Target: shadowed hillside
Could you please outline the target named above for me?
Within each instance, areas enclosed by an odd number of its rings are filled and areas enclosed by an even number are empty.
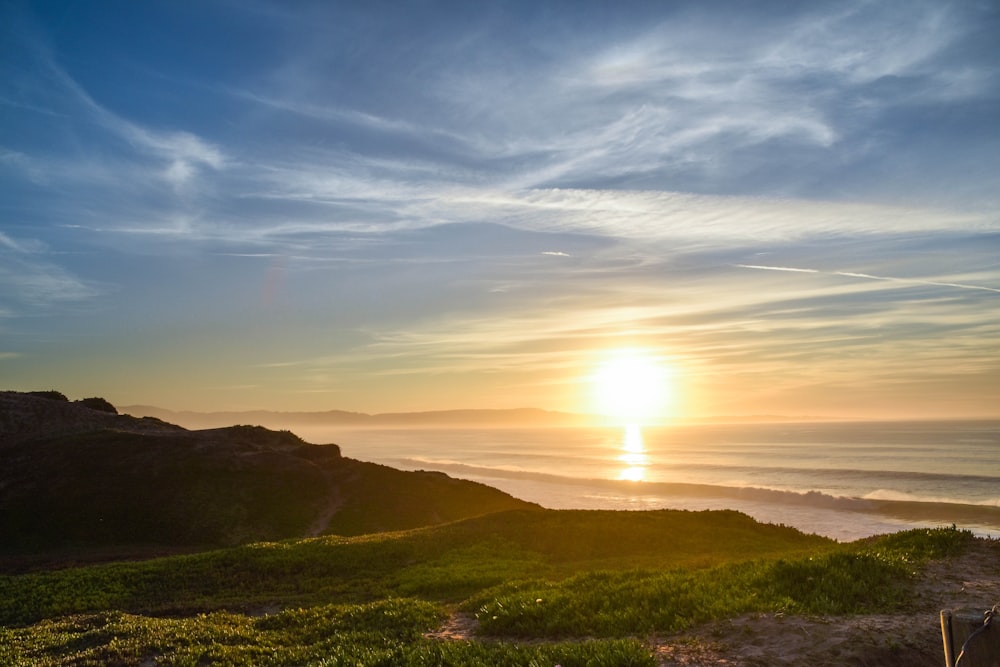
[[[18,553],[63,549],[138,546],[191,547],[218,546],[332,533],[352,534],[417,527],[508,509],[533,506],[489,487],[431,472],[407,472],[342,457],[338,445],[310,445],[288,431],[277,432],[253,425],[190,431],[157,419],[114,414],[114,408],[99,399],[71,402],[53,391],[38,395],[0,391],[0,455],[5,463],[0,470],[0,543],[7,552]]]

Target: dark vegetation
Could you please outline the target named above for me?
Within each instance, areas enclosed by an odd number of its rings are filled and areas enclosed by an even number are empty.
[[[97,397],[83,398],[75,402],[90,409],[107,412],[114,414],[118,414],[117,410],[110,402],[103,398]],[[26,395],[62,402],[69,403],[69,399],[59,391],[51,390],[40,391],[26,392]]]
[[[953,529],[912,531],[844,545],[783,526],[761,524],[735,511],[552,511],[522,503],[489,488],[434,473],[407,473],[344,458],[335,446],[308,445],[291,434],[241,426],[194,433],[156,420],[135,419],[63,401],[7,393],[0,399],[41,416],[37,400],[99,415],[59,413],[31,435],[30,418],[0,413],[8,435],[0,451],[5,463],[0,491],[1,528],[22,550],[123,545],[122,540],[155,541],[163,552],[180,545],[203,550],[181,555],[19,571],[0,576],[0,665],[468,665],[655,666],[649,639],[748,612],[827,615],[910,612],[917,575],[929,560],[957,557],[977,541],[970,533]],[[472,635],[447,641],[427,636],[450,616],[467,619]],[[45,517],[49,527],[36,527],[25,513]],[[303,539],[321,524],[325,535]]]
[[[0,557],[87,550],[125,549],[148,546],[206,548],[331,533],[350,535],[423,526],[501,510],[531,506],[490,487],[429,472],[405,472],[344,457],[336,445],[310,445],[291,433],[246,426],[189,431],[156,419],[119,415],[104,399],[94,398],[71,402],[57,392],[26,394],[1,392],[0,405]]]

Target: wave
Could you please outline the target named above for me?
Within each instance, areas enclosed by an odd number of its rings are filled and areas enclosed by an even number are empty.
[[[911,523],[930,522],[982,527],[995,531],[1000,530],[1000,498],[977,501],[936,497],[925,497],[884,489],[875,490],[864,497],[834,495],[817,491],[798,491],[751,486],[735,486],[676,482],[634,482],[623,480],[587,479],[501,467],[477,466],[459,462],[421,459],[402,459],[402,463],[410,467],[430,466],[434,469],[459,475],[501,479],[525,480],[563,486],[576,486],[609,490],[624,495],[662,498],[666,506],[672,498],[720,499],[736,501],[736,510],[740,503],[762,503],[770,505],[804,507],[848,513],[860,513],[897,519]]]
[[[907,492],[889,489],[877,489],[864,495],[863,498],[871,500],[882,501],[916,502],[925,503],[967,505],[993,507],[1000,508],[1000,497],[976,501],[938,496],[922,496]]]
[[[906,470],[886,470],[832,467],[814,468],[798,466],[752,466],[733,464],[699,463],[680,463],[678,464],[656,464],[649,466],[653,469],[681,471],[687,470],[696,471],[713,471],[750,475],[763,473],[780,474],[815,474],[832,475],[842,479],[862,480],[874,478],[890,479],[908,482],[925,482],[944,485],[976,484],[991,485],[995,488],[1000,488],[1000,476],[976,474],[929,472]]]

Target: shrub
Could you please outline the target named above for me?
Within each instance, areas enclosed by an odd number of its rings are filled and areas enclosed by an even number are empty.
[[[53,400],[65,402],[69,402],[69,399],[63,393],[53,390],[49,390],[45,391],[34,391],[26,392],[27,395]]]
[[[75,402],[92,410],[93,410],[115,414],[118,414],[117,409],[109,402],[106,399],[98,397],[88,397]]]
[[[975,537],[971,531],[957,528],[953,525],[949,528],[917,529],[909,530],[882,536],[871,541],[871,550],[876,553],[888,552],[910,560],[936,559],[960,555],[974,542]]]

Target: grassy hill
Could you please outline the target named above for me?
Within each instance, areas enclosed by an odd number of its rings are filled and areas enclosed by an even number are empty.
[[[189,555],[0,577],[0,664],[21,665],[243,665],[608,665],[655,665],[650,638],[747,613],[834,615],[886,612],[906,613],[914,599],[915,574],[928,559],[955,556],[976,542],[969,533],[953,530],[915,531],[850,545],[751,520],[736,512],[646,512],[529,510],[504,512],[426,528],[353,537],[329,537],[256,544]],[[427,636],[449,618],[465,618],[473,630],[462,640],[445,641]],[[901,655],[899,644],[884,647],[883,661],[869,656],[868,665],[892,664]]]

